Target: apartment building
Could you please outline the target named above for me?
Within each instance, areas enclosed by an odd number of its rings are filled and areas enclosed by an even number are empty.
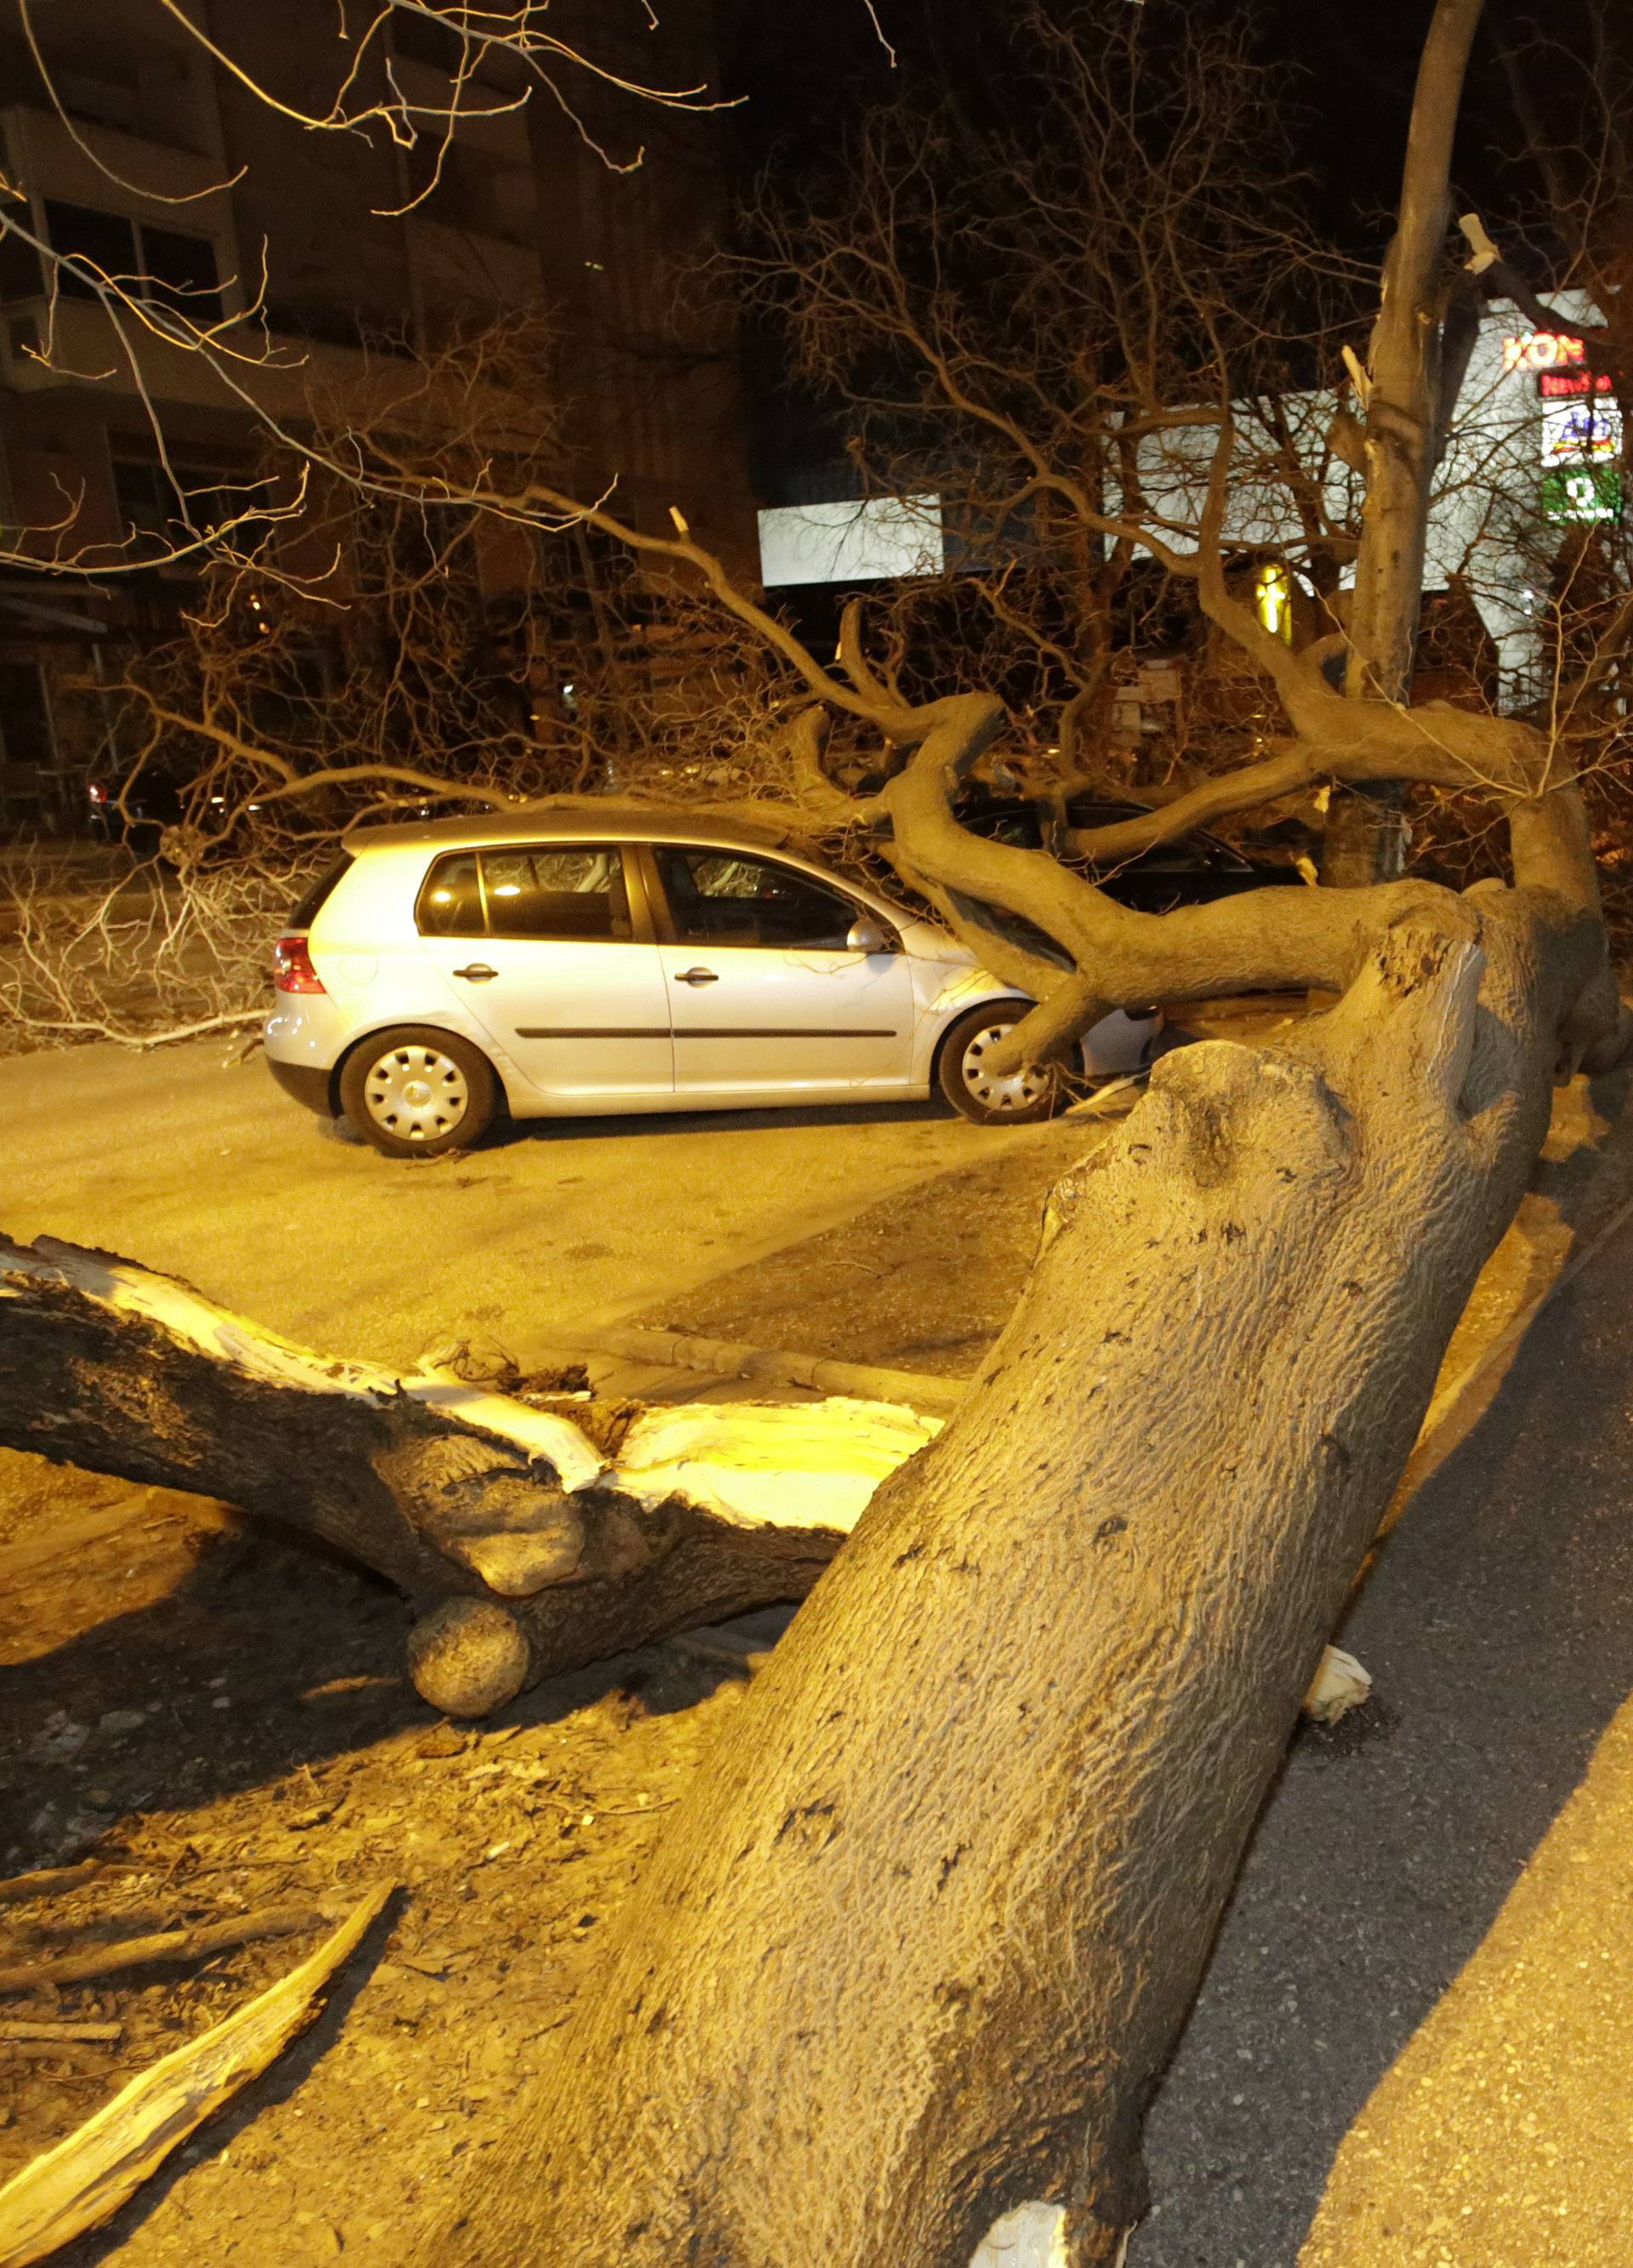
[[[670,506],[736,559],[752,557],[753,524],[730,316],[676,278],[718,238],[726,195],[717,117],[654,108],[569,68],[560,82],[578,122],[543,90],[507,108],[525,81],[502,55],[486,63],[425,202],[413,202],[438,165],[433,135],[404,148],[388,133],[315,131],[300,120],[327,114],[348,62],[331,0],[193,0],[199,39],[152,0],[32,0],[42,77],[13,0],[0,0],[0,209],[62,253],[84,254],[110,274],[138,275],[196,321],[219,318],[246,356],[225,383],[209,358],[117,329],[98,298],[66,277],[53,308],[41,260],[17,235],[0,235],[0,519],[14,563],[0,566],[0,830],[73,828],[103,727],[95,687],[114,681],[130,646],[170,635],[196,582],[196,563],[151,563],[181,531],[185,497],[241,492],[266,467],[262,408],[297,433],[327,403],[363,402],[378,415],[416,383],[412,356],[494,317],[536,313],[554,341],[553,400],[518,407],[517,448],[548,456],[563,483],[615,494],[639,524],[666,527]],[[638,48],[596,0],[557,0],[550,28],[624,76],[691,85],[713,77],[713,0],[666,6],[662,52]],[[432,19],[397,12],[381,55],[403,91],[434,109],[446,104],[459,46]],[[70,558],[103,571],[92,580],[62,570]]]

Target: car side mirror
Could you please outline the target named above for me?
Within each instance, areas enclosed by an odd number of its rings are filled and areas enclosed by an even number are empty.
[[[881,923],[871,915],[864,913],[859,916],[848,932],[846,942],[847,949],[868,955],[883,954],[891,950],[891,941]]]

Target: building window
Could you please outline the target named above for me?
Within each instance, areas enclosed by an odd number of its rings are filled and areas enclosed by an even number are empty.
[[[251,487],[225,485],[221,471],[177,465],[175,482],[161,464],[151,460],[115,460],[112,468],[115,499],[127,541],[135,539],[144,556],[191,541],[188,523],[198,535],[230,522],[255,506],[257,492]]]
[[[55,762],[55,744],[41,672],[37,663],[26,661],[0,661],[0,762],[9,766],[48,770]]]
[[[1256,572],[1253,585],[1255,609],[1260,623],[1274,636],[1290,646],[1293,637],[1292,583],[1287,567],[1280,563],[1265,563]]]
[[[132,293],[171,308],[200,325],[220,319],[222,305],[214,243],[209,238],[135,221],[123,216],[55,200],[44,201],[46,235],[57,254],[81,259],[132,290]],[[65,298],[96,298],[95,284],[64,266],[57,270],[59,289]]]

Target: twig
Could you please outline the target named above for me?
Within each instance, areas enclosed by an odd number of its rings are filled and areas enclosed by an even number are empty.
[[[0,1904],[16,1904],[63,1894],[85,1886],[106,1871],[102,1862],[88,1859],[69,1867],[33,1871],[0,1881]]]
[[[34,2043],[115,2042],[120,2038],[124,2029],[122,2022],[54,2022],[0,2021],[0,2041]]]
[[[190,1929],[180,1928],[38,1962],[0,1967],[0,1992],[25,1992],[44,1985],[83,1982],[118,1970],[166,1962],[195,1960],[260,1939],[294,1934],[320,1926],[328,1917],[313,1907],[282,1906],[267,1909]]]

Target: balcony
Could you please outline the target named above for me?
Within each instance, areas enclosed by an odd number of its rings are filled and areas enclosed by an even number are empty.
[[[410,270],[417,298],[427,313],[438,309],[485,312],[495,315],[537,307],[544,294],[538,251],[532,246],[474,229],[454,225],[439,216],[434,198],[429,206],[408,216],[405,222]]]
[[[7,154],[10,177],[22,184],[31,197],[57,199],[117,210],[159,225],[182,226],[211,235],[232,249],[232,211],[228,193],[219,186],[230,170],[218,160],[181,147],[77,120],[72,132],[53,110],[14,104],[0,108],[0,133]],[[102,172],[87,150],[124,180],[151,187],[152,195],[142,197],[120,188]],[[166,201],[178,198],[197,199],[181,207]]]
[[[140,361],[141,387],[131,370],[128,348],[100,301],[63,298],[56,302],[50,365],[39,360],[51,318],[50,304],[43,297],[8,303],[0,317],[0,384],[22,395],[91,389],[129,404],[144,394],[159,410],[173,407],[225,410],[248,417],[258,412],[278,422],[309,422],[314,400],[360,416],[377,414],[418,381],[418,366],[393,355],[273,330],[269,348],[260,327],[235,326],[226,335],[245,360],[224,362],[225,377],[203,354],[171,344],[127,318],[122,328]]]

